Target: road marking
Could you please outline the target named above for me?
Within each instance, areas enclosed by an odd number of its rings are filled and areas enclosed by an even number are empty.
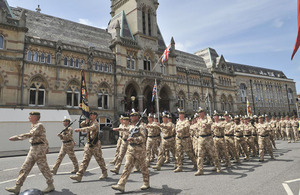
[[[8,169],[2,170],[2,172],[15,170],[20,168],[12,168]]]
[[[0,185],[3,184],[11,182],[16,181],[16,179],[10,179],[12,180],[8,180],[1,182],[0,181]],[[28,175],[27,178],[29,178],[37,175],[33,174],[32,175]]]
[[[95,169],[100,169],[100,167],[96,167],[88,170],[87,171],[97,170]]]
[[[299,179],[290,180],[286,181],[283,183],[282,184],[284,188],[287,193],[287,195],[294,195],[294,194],[290,188],[288,184],[291,183],[295,182],[300,181],[300,177]],[[300,195],[300,188],[299,190],[299,195]]]

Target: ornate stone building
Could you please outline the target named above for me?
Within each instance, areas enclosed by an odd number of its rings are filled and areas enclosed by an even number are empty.
[[[117,119],[119,114],[128,111],[134,106],[140,111],[147,107],[149,112],[155,112],[155,107],[152,101],[152,91],[155,77],[158,83],[160,111],[167,110],[176,113],[177,107],[183,108],[191,115],[200,106],[210,110],[216,110],[221,113],[226,110],[233,114],[245,114],[246,106],[246,99],[248,95],[252,110],[256,114],[263,114],[278,115],[294,114],[296,110],[295,102],[296,94],[295,82],[291,79],[287,78],[282,71],[273,70],[228,62],[213,49],[209,48],[201,50],[192,54],[177,50],[174,39],[171,40],[171,52],[168,62],[162,65],[158,62],[169,41],[165,42],[157,24],[157,11],[159,4],[157,0],[111,0],[111,19],[106,30],[73,22],[53,16],[42,14],[39,9],[35,11],[9,7],[6,0],[0,0],[0,107],[4,108],[65,109],[73,116],[78,116],[82,112],[78,109],[80,89],[80,69],[85,68],[88,94],[90,108],[99,113],[101,125],[106,125]]]

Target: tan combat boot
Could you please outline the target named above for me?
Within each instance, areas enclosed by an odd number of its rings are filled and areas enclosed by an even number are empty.
[[[144,184],[142,185],[140,189],[142,190],[146,190],[150,188],[149,182],[144,182]]]
[[[203,170],[199,170],[195,173],[193,174],[196,176],[203,175],[203,173],[204,175]]]
[[[158,171],[162,170],[161,169],[161,167],[156,165],[154,166],[152,166],[152,168],[157,170]]]
[[[77,165],[75,168],[74,166],[74,168],[71,172],[71,174],[74,174],[78,172],[79,168]]]
[[[101,176],[99,177],[99,181],[100,180],[104,179],[108,177],[107,170],[105,171],[103,171]]]
[[[118,184],[116,185],[112,185],[112,189],[117,190],[123,192],[125,191],[125,185],[122,185]]]
[[[112,164],[115,164],[115,161],[111,161],[108,163]]]
[[[44,193],[47,193],[51,192],[55,190],[55,188],[53,184],[52,182],[52,184],[48,184],[47,188],[41,191]]]
[[[115,169],[111,169],[110,171],[116,174],[119,174],[119,170]]]
[[[54,175],[58,174],[57,173],[57,170],[52,169],[50,172]]]
[[[73,175],[75,176],[71,176],[69,177],[73,180],[76,180],[77,182],[81,182],[82,178],[82,176],[78,175]]]
[[[19,194],[20,193],[21,185],[17,185],[15,186],[10,188],[6,187],[5,190],[9,192],[11,192],[15,194]]]
[[[182,172],[182,168],[178,167],[173,171],[176,172]]]

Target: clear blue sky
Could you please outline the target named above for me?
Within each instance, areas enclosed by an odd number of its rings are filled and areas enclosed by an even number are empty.
[[[205,0],[190,0],[186,1],[178,0],[159,0],[160,4],[158,10],[157,19],[166,44],[168,44],[172,36],[174,37],[177,49],[191,53],[209,47],[215,48],[219,55],[223,55],[227,61],[249,65],[258,66],[278,70],[282,70],[288,78],[294,79],[295,82],[300,84],[300,50],[295,56],[293,61],[290,60],[297,34],[297,0],[215,0],[211,1]],[[9,5],[15,7],[21,7],[33,10],[40,4],[42,13],[102,28],[106,28],[110,18],[110,1],[108,0],[40,0],[8,0]],[[297,92],[300,93],[300,85],[297,85]]]

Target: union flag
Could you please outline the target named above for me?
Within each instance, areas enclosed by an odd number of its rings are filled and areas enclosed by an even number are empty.
[[[155,81],[152,94],[152,103],[154,100],[154,98],[157,91],[157,89],[156,78]]]
[[[161,62],[163,63],[169,60],[168,59],[168,58],[171,51],[171,43],[165,50],[161,58]]]
[[[248,96],[247,99],[247,116],[250,116],[248,117],[252,116],[252,113],[250,103],[248,99]]]

